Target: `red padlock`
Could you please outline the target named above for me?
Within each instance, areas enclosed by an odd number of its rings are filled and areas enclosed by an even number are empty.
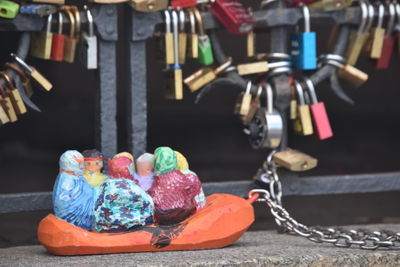
[[[224,26],[229,32],[236,34],[244,34],[248,33],[252,31],[256,22],[250,12],[246,9],[244,7],[241,3],[236,0],[215,0],[211,7],[211,11]]]
[[[387,69],[389,66],[393,51],[394,43],[395,37],[394,39],[393,33],[396,16],[396,13],[395,4],[391,3],[388,6],[389,16],[386,34],[384,37],[384,41],[383,41],[381,57],[377,59],[376,64],[376,69]]]
[[[65,37],[62,32],[63,20],[62,14],[60,11],[58,14],[58,29],[57,33],[54,33],[52,39],[51,58],[52,60],[57,61],[63,61],[64,57],[64,49]]]
[[[323,140],[329,138],[333,136],[333,134],[328,116],[326,110],[325,106],[323,102],[318,102],[314,86],[312,82],[309,78],[305,78],[305,82],[307,86],[308,91],[310,95],[311,105],[310,103],[310,108],[313,120],[314,128],[316,131],[316,135],[319,140]]]

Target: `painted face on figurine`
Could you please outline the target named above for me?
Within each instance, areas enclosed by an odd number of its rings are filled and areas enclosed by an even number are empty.
[[[90,159],[85,159],[84,163],[85,167],[86,170],[90,172],[99,172],[101,171],[103,167],[103,163],[102,159],[94,159],[88,158]]]
[[[137,162],[138,175],[139,174],[141,176],[148,176],[152,174],[153,172],[153,164],[152,162],[144,161],[142,162]]]
[[[103,167],[103,161],[104,157],[102,153],[97,150],[94,149],[90,150],[86,150],[82,153],[84,157],[84,163],[86,172],[97,173],[101,172],[101,171]]]

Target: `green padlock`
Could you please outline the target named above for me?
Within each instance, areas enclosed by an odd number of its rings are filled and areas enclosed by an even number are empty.
[[[214,63],[213,51],[212,50],[211,42],[208,35],[205,33],[204,26],[200,12],[196,9],[193,9],[196,19],[198,26],[199,31],[198,42],[198,59],[201,64],[206,65],[210,65]]]
[[[19,9],[19,4],[16,3],[11,1],[5,0],[0,0],[0,17],[2,18],[6,18],[11,19],[15,18],[18,13]]]

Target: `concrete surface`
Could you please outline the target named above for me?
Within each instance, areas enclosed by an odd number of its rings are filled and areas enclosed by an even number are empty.
[[[390,251],[386,250],[366,251],[354,248],[346,249],[336,248],[328,244],[317,244],[300,237],[280,234],[274,231],[257,231],[246,233],[241,239],[234,244],[226,248],[209,250],[188,251],[141,253],[82,256],[53,256],[48,254],[42,246],[24,246],[4,249],[0,249],[0,266],[311,266],[400,266],[400,252],[395,250]],[[400,225],[373,225],[362,228],[376,229],[389,229],[400,232]]]

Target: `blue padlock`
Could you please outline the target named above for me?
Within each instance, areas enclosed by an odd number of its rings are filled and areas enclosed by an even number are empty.
[[[304,32],[292,34],[291,39],[291,53],[292,57],[293,65],[296,69],[305,70],[312,70],[317,68],[317,57],[316,36],[316,32],[310,32],[310,14],[309,9],[305,4],[300,4],[302,9],[304,18]]]

